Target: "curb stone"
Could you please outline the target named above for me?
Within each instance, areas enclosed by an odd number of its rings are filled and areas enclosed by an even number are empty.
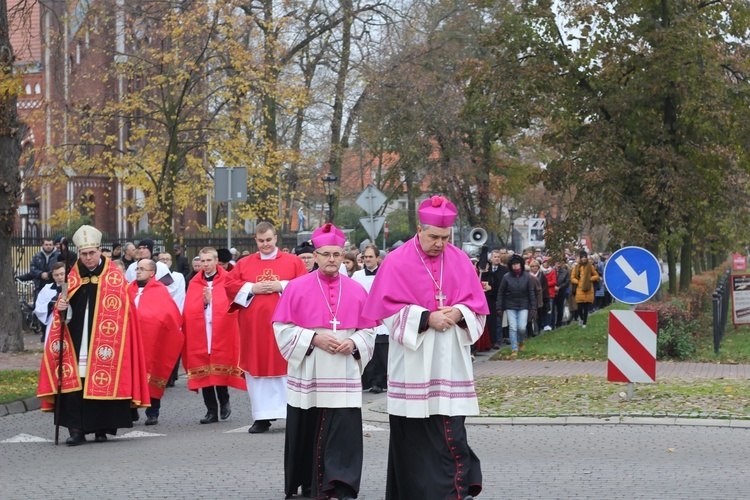
[[[40,399],[36,397],[31,397],[33,398],[28,398],[22,401],[26,409],[26,411],[30,411],[37,410],[41,409],[41,401]]]
[[[5,405],[8,414],[14,414],[23,413],[27,411],[23,401],[15,401]]]

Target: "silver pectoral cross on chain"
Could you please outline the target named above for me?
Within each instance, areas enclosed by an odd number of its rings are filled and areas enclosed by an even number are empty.
[[[444,301],[447,297],[443,294],[442,290],[438,290],[438,294],[434,297],[439,301],[439,306],[442,307],[444,306]]]
[[[335,334],[337,330],[337,325],[341,324],[340,323],[340,321],[339,321],[334,317],[333,319],[328,322],[332,324],[332,329]]]

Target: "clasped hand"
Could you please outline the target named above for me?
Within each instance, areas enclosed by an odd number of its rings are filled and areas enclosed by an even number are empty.
[[[354,341],[348,338],[340,342],[337,339],[334,335],[325,333],[318,333],[313,338],[312,343],[314,346],[324,350],[332,354],[342,354],[347,355],[352,354],[355,347]]]
[[[272,281],[266,281],[255,283],[252,288],[252,293],[255,295],[259,295],[275,293],[281,292],[281,284],[277,279]]]
[[[442,306],[430,314],[428,320],[428,326],[439,331],[445,331],[460,322],[462,318],[462,314],[460,310],[454,307],[448,306]]]

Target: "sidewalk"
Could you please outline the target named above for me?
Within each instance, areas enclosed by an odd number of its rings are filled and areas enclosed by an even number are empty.
[[[0,370],[39,370],[41,363],[43,346],[39,335],[31,333],[24,334],[24,344],[25,352],[14,354],[4,353],[0,353]]]

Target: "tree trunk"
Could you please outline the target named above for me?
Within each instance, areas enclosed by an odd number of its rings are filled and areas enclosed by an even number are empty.
[[[341,4],[343,13],[341,57],[334,94],[333,113],[331,123],[331,129],[330,150],[328,163],[330,172],[341,180],[342,162],[343,151],[341,134],[343,121],[343,112],[345,99],[346,81],[349,70],[349,65],[351,44],[352,8],[350,0],[342,0]],[[333,200],[334,214],[338,212],[338,197],[334,191]]]
[[[676,251],[673,244],[667,244],[667,256],[669,279],[669,294],[676,294],[677,290],[676,262],[677,260]]]
[[[680,292],[685,292],[689,289],[692,279],[693,245],[693,238],[692,233],[688,232],[683,239],[680,258],[681,270],[680,268],[679,287]]]
[[[23,335],[21,327],[21,316],[13,272],[13,266],[11,254],[11,238],[13,234],[19,194],[20,190],[19,161],[21,150],[19,131],[20,126],[17,111],[17,101],[14,86],[2,86],[7,89],[0,97],[0,301],[3,305],[0,309],[0,352],[19,352],[24,350]],[[0,0],[0,78],[4,84],[13,77],[14,54],[10,42],[6,0]]]

